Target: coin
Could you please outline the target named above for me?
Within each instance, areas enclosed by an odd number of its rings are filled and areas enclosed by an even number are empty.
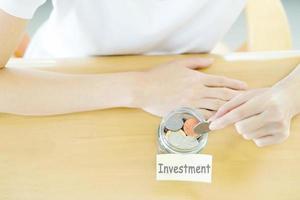
[[[197,124],[193,129],[196,134],[201,135],[205,133],[211,132],[210,131],[209,127],[210,123],[211,122],[201,122]]]
[[[172,131],[167,131],[166,135],[165,135],[168,139],[169,137],[172,133]]]
[[[186,136],[182,142],[180,146],[180,148],[185,149],[191,149],[195,147],[199,144],[196,138],[191,136]]]
[[[176,147],[179,147],[186,136],[182,135],[182,133],[178,132],[172,132],[172,130],[168,136],[168,140],[170,144]]]
[[[177,131],[181,129],[183,126],[183,119],[182,115],[178,114],[176,114],[170,117],[166,120],[165,127],[169,130],[173,131]]]
[[[185,132],[181,130],[179,130],[175,132],[171,131],[169,131],[166,133],[166,137],[169,138],[170,135],[174,133],[178,133],[182,135],[182,136],[186,136]]]
[[[194,131],[194,127],[198,124],[199,124],[199,121],[197,119],[193,118],[190,118],[186,120],[183,126],[183,129],[187,136],[197,137],[199,135]]]
[[[191,149],[195,147],[199,144],[196,138],[195,137],[187,136],[186,135],[182,130],[180,130],[175,132],[169,131],[167,132],[166,136],[170,144],[178,148],[185,149]]]

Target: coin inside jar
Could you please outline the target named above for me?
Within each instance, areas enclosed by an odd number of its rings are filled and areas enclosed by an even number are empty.
[[[183,116],[179,114],[176,114],[168,118],[165,124],[165,127],[169,130],[173,131],[177,131],[181,129],[183,126]]]
[[[169,143],[174,146],[181,149],[191,149],[195,147],[199,144],[199,140],[201,140],[201,138],[199,138],[199,134],[198,134],[194,131],[194,127],[198,124],[200,123],[199,120],[194,117],[189,115],[188,116],[178,115],[178,114],[168,118],[165,124],[164,130],[165,134],[166,137]]]
[[[181,130],[174,132],[173,131],[169,131],[166,135],[170,144],[177,147],[177,148],[184,149],[191,149],[197,146],[198,144],[198,142],[196,138],[194,137],[188,136]]]
[[[186,134],[186,135],[194,137],[197,137],[198,135],[199,134],[195,133],[194,128],[199,122],[197,119],[193,118],[188,118],[190,119],[187,119],[184,123],[183,129]]]

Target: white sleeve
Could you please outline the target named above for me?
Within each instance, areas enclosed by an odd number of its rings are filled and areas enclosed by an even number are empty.
[[[33,16],[38,7],[42,5],[42,4],[46,2],[46,0],[0,0],[0,9],[1,9],[7,13],[16,17],[27,19],[31,19]]]

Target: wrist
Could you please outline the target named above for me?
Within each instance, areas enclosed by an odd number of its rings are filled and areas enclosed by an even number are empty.
[[[90,98],[96,101],[97,108],[106,108],[123,107],[136,108],[140,107],[141,96],[142,88],[141,83],[143,75],[143,72],[120,72],[122,73],[117,73],[97,75],[90,77],[88,83],[88,88],[94,88],[95,91],[90,92],[95,95]],[[94,76],[94,81],[90,82]]]
[[[279,106],[282,111],[284,115],[290,118],[294,117],[297,113],[297,106],[292,98],[292,94],[289,88],[287,87],[273,87],[271,88],[272,94],[272,96],[278,104],[276,105]]]
[[[119,79],[119,86],[117,90],[115,91],[117,92],[120,99],[119,103],[121,107],[138,108],[140,108],[142,104],[143,90],[144,90],[143,83],[144,72],[129,72],[125,73],[122,73],[122,78]]]
[[[293,83],[284,83],[276,85],[273,87],[272,88],[274,96],[280,100],[282,108],[283,107],[284,107],[289,116],[292,117],[300,113],[300,104],[299,106],[300,100],[300,96],[294,91],[296,91],[294,87]]]
[[[145,93],[146,88],[145,79],[146,75],[145,72],[133,72],[131,73],[130,90],[130,98],[129,98],[127,103],[127,107],[136,108],[142,108],[144,103],[143,104]]]

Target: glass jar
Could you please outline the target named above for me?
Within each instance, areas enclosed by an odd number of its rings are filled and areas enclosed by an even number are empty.
[[[204,122],[206,120],[205,119],[201,113],[196,109],[188,107],[183,107],[175,110],[171,112],[166,116],[163,118],[160,124],[158,131],[158,149],[159,153],[166,153],[183,154],[187,154],[198,153],[204,148],[207,143],[208,137],[208,133],[201,134],[201,135],[197,140],[198,144],[197,145],[192,147],[193,148],[180,148],[170,143],[166,135],[167,133],[166,123],[168,119],[175,115],[179,115],[183,117],[181,118],[184,120],[191,118],[194,118],[200,122]]]

